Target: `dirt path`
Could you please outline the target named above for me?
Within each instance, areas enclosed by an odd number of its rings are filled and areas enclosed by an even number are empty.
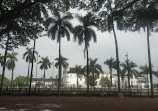
[[[28,97],[22,96],[24,97],[1,96],[0,99],[0,111],[11,111],[9,110],[16,111],[158,111],[158,98],[152,98],[154,99],[148,98],[123,98],[123,99],[116,97],[58,97],[60,98],[51,96],[47,97],[39,97],[41,96],[33,97]]]

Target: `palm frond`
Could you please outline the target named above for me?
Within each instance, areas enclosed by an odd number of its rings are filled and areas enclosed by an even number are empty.
[[[67,13],[66,15],[61,18],[61,21],[65,21],[73,19],[73,17],[71,13]]]
[[[70,32],[73,32],[73,27],[71,23],[67,21],[64,21],[63,24],[64,27],[68,28]]]
[[[52,18],[48,18],[44,23],[45,27],[48,29],[51,24],[54,24],[58,21]]]
[[[95,31],[90,28],[87,28],[88,32],[90,33],[91,37],[93,37],[94,42],[97,42],[97,37]]]

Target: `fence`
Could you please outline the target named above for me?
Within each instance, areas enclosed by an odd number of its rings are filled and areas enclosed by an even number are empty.
[[[108,96],[118,96],[118,92],[119,93],[117,88],[89,88],[89,92],[91,96],[101,96],[103,93],[107,95]],[[4,87],[3,90],[3,95],[27,95],[29,90],[30,89],[26,87],[22,87],[16,88],[18,87],[14,87],[10,88],[12,87],[7,88],[9,87]],[[121,89],[121,94],[122,92],[124,96],[140,96],[138,97],[144,96],[142,97],[146,96],[150,96],[150,92],[148,92],[148,89],[130,89],[132,90],[125,89]],[[36,88],[31,88],[31,95],[41,95],[39,96],[46,95],[57,95],[58,89],[56,88],[38,88],[34,87]],[[65,88],[61,87],[61,95],[86,95],[87,93],[87,89],[85,88]],[[154,88],[154,96],[157,97],[158,97],[158,88]]]

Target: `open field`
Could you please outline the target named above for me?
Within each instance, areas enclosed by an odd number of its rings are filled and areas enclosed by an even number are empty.
[[[38,96],[31,97],[23,96],[1,96],[0,99],[0,111],[11,111],[9,110],[16,111],[158,111],[158,98],[128,98],[108,97],[86,97],[82,96],[78,97],[67,97],[61,96],[63,97],[47,96],[42,96],[44,97]]]

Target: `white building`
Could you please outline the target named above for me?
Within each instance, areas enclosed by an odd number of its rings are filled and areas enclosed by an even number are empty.
[[[70,68],[68,72],[68,73],[63,74],[63,79],[62,77],[63,83],[63,87],[77,87],[77,75],[75,71],[75,68]],[[85,76],[81,75],[80,75],[78,79],[78,81],[79,87],[83,87],[81,88],[86,87],[85,80]]]
[[[63,79],[62,77],[63,82],[63,86],[66,87],[77,87],[77,75],[75,71],[75,68],[70,68],[68,72],[70,73],[67,73],[63,74]],[[146,80],[147,81],[146,77],[147,78],[145,74],[144,76],[136,77],[134,76],[130,78],[130,83],[132,88],[146,88],[147,84]],[[98,88],[101,88],[100,81],[102,77],[108,78],[110,81],[110,74],[106,72],[102,73],[101,74],[100,72],[99,77],[96,81],[97,81],[97,85],[94,87]],[[79,87],[84,88],[88,87],[87,86],[85,83],[86,77],[82,75],[80,75],[78,80],[79,84]],[[121,80],[121,77],[120,80],[120,84],[122,88],[128,88],[128,78],[126,75],[124,78],[124,81]],[[118,79],[117,78],[117,74],[112,74],[112,81],[113,87],[117,87],[117,83]],[[149,82],[150,83],[150,80],[148,80]],[[150,88],[150,84],[149,85]]]
[[[43,80],[45,79],[43,78],[32,78],[32,87],[35,87],[37,83],[42,83],[43,85],[45,80],[45,87],[52,87],[52,84],[55,84],[56,79],[51,78]],[[44,87],[44,85],[39,86],[42,87]]]

